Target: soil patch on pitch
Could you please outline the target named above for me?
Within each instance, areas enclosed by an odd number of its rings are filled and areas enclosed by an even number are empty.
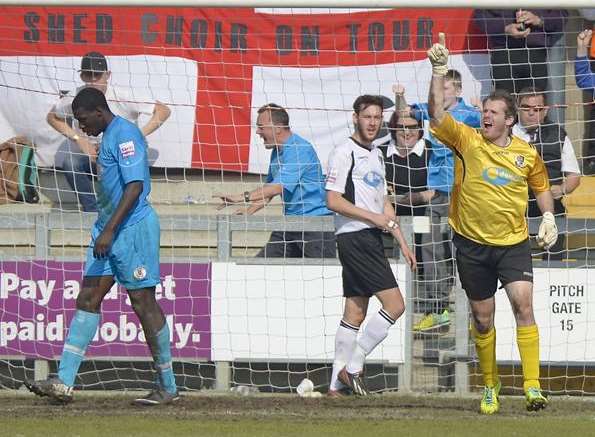
[[[96,394],[76,392],[75,401],[68,405],[52,405],[44,398],[39,398],[27,393],[5,391],[0,393],[0,414],[5,418],[64,418],[91,415],[99,417],[108,417],[115,421],[119,416],[156,417],[165,417],[183,420],[218,419],[230,420],[251,418],[258,420],[284,419],[309,421],[347,419],[393,420],[400,418],[410,418],[431,419],[435,417],[458,419],[477,417],[479,396],[462,398],[451,395],[408,395],[392,394],[376,395],[365,398],[352,397],[339,399],[319,398],[299,398],[294,395],[277,395],[263,394],[248,396],[240,396],[205,393],[183,395],[176,404],[162,407],[137,407],[131,404],[137,393],[115,394],[106,393]],[[524,408],[524,399],[516,396],[501,397],[501,409],[498,416],[519,417],[542,415],[568,418],[572,416],[580,417],[595,416],[595,400],[586,398],[553,397],[547,411],[536,413],[527,412]]]

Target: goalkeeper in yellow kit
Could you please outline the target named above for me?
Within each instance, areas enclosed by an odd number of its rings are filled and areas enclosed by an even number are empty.
[[[553,200],[544,163],[534,147],[510,133],[516,118],[515,100],[505,91],[497,90],[483,100],[481,129],[474,129],[456,121],[443,109],[443,82],[447,69],[448,51],[445,46],[445,35],[440,33],[439,40],[427,53],[433,69],[429,100],[432,134],[453,150],[455,157],[455,178],[449,212],[449,222],[454,232],[453,241],[456,247],[456,259],[460,280],[469,300],[473,317],[472,330],[485,386],[479,410],[486,415],[498,412],[500,383],[495,356],[496,334],[494,326],[495,301],[494,297],[499,279],[508,296],[517,324],[517,342],[522,363],[527,410],[538,410],[546,407],[548,401],[542,394],[539,381],[539,332],[535,322],[532,303],[533,291],[532,263],[525,212],[527,208],[529,187],[533,192],[543,216],[537,240],[540,245],[547,249],[557,241],[557,230],[553,214]]]

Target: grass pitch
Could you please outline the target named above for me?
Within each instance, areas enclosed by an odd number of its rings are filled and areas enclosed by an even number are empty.
[[[501,410],[499,414],[489,417],[478,415],[479,394],[463,398],[450,395],[401,395],[389,394],[358,398],[332,399],[323,398],[305,399],[290,395],[258,395],[245,397],[215,394],[186,395],[175,405],[158,408],[139,408],[130,404],[135,394],[100,394],[76,393],[75,402],[67,406],[54,406],[28,393],[9,391],[0,392],[0,436],[79,436],[83,437],[166,436],[330,436],[337,437],[356,436],[360,437],[407,436],[522,436],[595,436],[595,403],[594,399],[552,398],[547,410],[536,413],[525,412],[523,397],[501,397]]]

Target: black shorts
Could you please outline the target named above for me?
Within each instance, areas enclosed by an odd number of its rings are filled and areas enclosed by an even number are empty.
[[[352,297],[356,296],[369,297],[380,291],[398,287],[396,280],[384,252],[382,237],[382,231],[378,229],[365,229],[360,231],[338,234],[337,239],[337,244],[339,257],[342,267],[343,293],[344,297]]]
[[[533,282],[533,275],[530,243],[528,239],[515,245],[505,246],[492,246],[480,244],[455,233],[453,240],[456,250],[456,259],[458,271],[462,286],[470,300],[483,300],[494,296],[497,289],[497,281],[500,280],[502,286],[515,281],[524,281]]]

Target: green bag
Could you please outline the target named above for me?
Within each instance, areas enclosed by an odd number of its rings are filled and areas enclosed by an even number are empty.
[[[20,198],[19,200],[29,203],[39,203],[37,168],[35,163],[33,147],[23,146],[19,160],[19,178],[18,183]]]

